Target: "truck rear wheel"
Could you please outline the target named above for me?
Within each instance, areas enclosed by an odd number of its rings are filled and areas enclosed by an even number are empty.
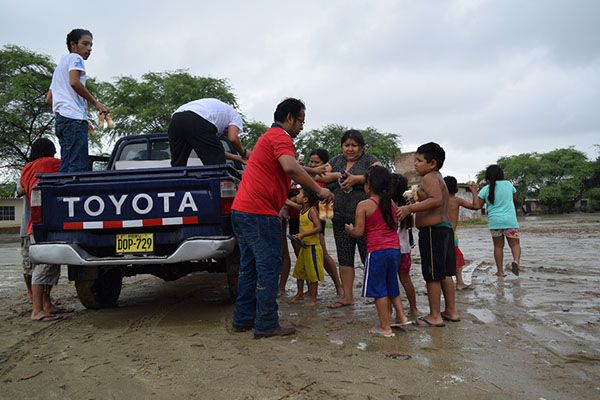
[[[122,274],[115,270],[102,273],[97,279],[91,280],[87,280],[75,281],[76,290],[81,303],[87,308],[96,309],[107,308],[115,306],[120,295],[122,284]]]
[[[226,259],[226,268],[228,284],[229,293],[231,298],[234,302],[237,298],[238,292],[238,280],[240,268],[240,251],[237,241],[233,251]]]

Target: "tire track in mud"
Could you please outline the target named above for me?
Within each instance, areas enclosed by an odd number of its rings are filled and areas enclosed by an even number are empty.
[[[22,361],[31,353],[33,345],[39,346],[62,332],[67,331],[76,324],[80,324],[88,317],[82,313],[74,318],[70,316],[53,322],[30,322],[33,324],[45,324],[30,334],[19,340],[0,354],[0,380],[4,380],[7,375],[16,367],[18,363]]]

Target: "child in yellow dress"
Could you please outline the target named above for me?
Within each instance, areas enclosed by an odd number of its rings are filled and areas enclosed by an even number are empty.
[[[303,306],[314,306],[317,304],[318,286],[318,281],[324,281],[323,256],[323,252],[319,238],[319,234],[322,228],[318,210],[314,205],[318,202],[318,197],[315,192],[303,186],[295,201],[302,204],[299,218],[300,222],[299,233],[293,235],[293,237],[303,243],[298,254],[296,265],[295,264],[293,275],[297,280],[298,290],[297,294],[288,302],[290,303],[304,299],[304,281],[307,281],[309,299]]]

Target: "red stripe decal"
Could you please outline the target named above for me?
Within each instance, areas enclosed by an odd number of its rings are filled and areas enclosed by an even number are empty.
[[[198,217],[196,216],[192,216],[194,217],[183,217],[183,224],[197,224],[198,222]]]
[[[154,219],[144,219],[142,222],[144,227],[145,226],[161,226],[163,225],[162,218],[158,218]]]
[[[64,225],[64,230],[70,230],[83,229],[83,222],[65,222]]]
[[[123,222],[121,221],[104,221],[103,224],[103,228],[122,228],[123,226]]]

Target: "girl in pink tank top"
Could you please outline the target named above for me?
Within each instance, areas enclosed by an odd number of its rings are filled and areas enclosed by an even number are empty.
[[[369,330],[372,334],[388,337],[396,335],[392,332],[392,326],[406,325],[410,323],[403,310],[398,281],[396,272],[401,259],[400,245],[397,233],[397,225],[394,206],[389,195],[391,189],[392,175],[388,170],[381,166],[372,166],[365,172],[365,192],[371,197],[360,202],[357,207],[355,217],[355,224],[345,224],[347,234],[357,238],[364,234],[366,240],[368,253],[365,262],[363,289],[363,297],[370,297],[374,298],[380,322],[378,326],[374,326]],[[391,322],[392,306],[396,309],[398,320]]]

